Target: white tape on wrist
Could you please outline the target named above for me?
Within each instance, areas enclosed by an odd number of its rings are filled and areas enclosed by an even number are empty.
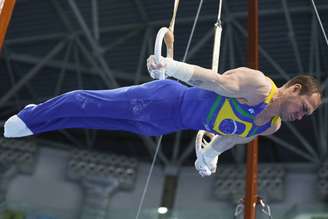
[[[204,156],[210,160],[214,159],[215,157],[220,155],[222,153],[217,151],[212,147],[206,147],[204,150],[203,156]]]
[[[166,73],[167,75],[175,78],[182,81],[187,82],[190,80],[193,74],[193,65],[187,64],[182,62],[176,61],[170,58],[166,58]]]

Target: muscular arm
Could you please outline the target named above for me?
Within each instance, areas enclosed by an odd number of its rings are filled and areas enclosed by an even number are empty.
[[[223,96],[239,98],[244,98],[253,102],[265,96],[271,88],[271,83],[262,72],[244,67],[234,69],[227,71],[223,74],[218,74],[209,69],[203,68],[199,66],[176,61],[169,58],[163,58],[162,63],[156,65],[154,56],[150,56],[147,61],[147,65],[149,72],[155,71],[164,68],[167,75],[175,78],[197,87],[213,91]]]
[[[207,148],[204,155],[210,159],[214,159],[217,156],[230,149],[236,145],[240,144],[244,144],[249,142],[253,140],[256,136],[246,138],[235,135],[228,135],[224,136],[209,134],[211,137],[210,145]],[[281,120],[278,116],[274,121],[271,127],[261,134],[262,135],[270,135],[276,132],[280,128],[281,124]],[[203,140],[203,136],[202,132],[205,132],[201,130],[201,131],[198,132],[196,139],[196,145],[200,145]]]
[[[256,136],[252,137],[248,137],[246,138],[235,135],[229,135],[223,136],[215,135],[211,141],[212,147],[215,151],[213,152],[217,152],[217,155],[219,155],[228,150],[232,148],[236,145],[240,144],[244,144],[248,143],[253,140]],[[276,132],[280,128],[281,124],[281,120],[280,119],[275,123],[268,129],[264,132],[260,134],[262,135],[271,135]]]
[[[218,155],[219,155],[225,151],[226,151],[238,144],[244,144],[249,142],[253,140],[256,136],[247,138],[238,136],[236,135],[230,135],[222,136],[216,135],[206,132],[205,136],[206,135],[208,135],[211,139],[211,143],[210,141],[211,147],[216,151],[212,151]],[[271,135],[278,131],[281,126],[281,120],[278,116],[274,121],[270,128],[267,129],[267,130],[260,134],[260,135],[264,136]],[[197,134],[196,141],[195,143],[199,145],[203,139],[203,135],[205,135],[201,133],[205,131],[200,130]]]
[[[271,83],[262,72],[248,68],[244,67],[237,68],[229,70],[222,74],[218,74],[209,69],[204,68],[196,65],[192,65],[172,60],[173,59],[166,59],[166,71],[168,75],[174,77],[187,83],[194,86],[205,89],[213,91],[220,95],[228,97],[240,98],[244,98],[251,102],[255,102],[267,95],[268,92],[271,88]]]
[[[254,139],[254,137],[244,138],[245,137],[240,137],[236,135],[227,135],[225,136],[215,135],[212,139],[207,147],[206,146],[205,157],[206,157],[210,159],[214,159],[217,156],[230,149],[236,145],[240,144],[244,144],[249,142]],[[196,139],[196,144],[200,144],[198,136],[200,135],[200,131]]]
[[[228,136],[218,136],[218,138],[216,139],[212,139],[214,140],[213,144],[213,148],[218,152],[221,154],[222,153],[230,149],[236,145],[240,144],[244,144],[249,142],[255,138],[251,137],[247,138],[231,135],[233,136],[226,135]]]
[[[197,158],[195,162],[195,167],[198,172],[201,176],[208,176],[215,172],[216,172],[218,157],[221,154],[225,151],[230,149],[234,146],[238,144],[246,143],[252,140],[252,138],[242,138],[238,136],[234,135],[226,136],[221,136],[217,135],[213,137],[209,143],[203,142],[203,134],[207,132],[201,131],[197,133],[196,144],[196,152]]]
[[[255,70],[243,67],[230,70],[221,75],[213,72],[212,70],[207,69],[197,66],[193,66],[193,72],[192,77],[186,82],[190,84],[204,89],[211,90],[223,96],[241,98],[251,99],[257,96],[262,94],[266,94],[270,88],[271,84],[269,84],[265,76],[262,72]]]
[[[206,135],[211,139],[210,143],[212,148],[214,149],[213,153],[216,153],[216,155],[219,155],[225,151],[230,149],[236,145],[239,144],[244,144],[249,142],[253,140],[256,136],[247,138],[238,136],[236,135],[227,135],[225,136],[215,135],[211,133],[201,130],[197,133],[195,144],[197,145],[201,145],[203,140],[203,136]],[[281,121],[280,117],[276,117],[273,121],[273,123],[270,128],[267,129],[267,130],[260,134],[260,135],[264,136],[271,135],[278,131],[281,126]]]

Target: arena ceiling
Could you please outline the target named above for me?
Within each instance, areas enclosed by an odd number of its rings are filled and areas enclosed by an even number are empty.
[[[106,89],[142,83],[151,80],[145,68],[145,60],[153,51],[154,39],[159,28],[168,25],[173,7],[173,1],[133,0],[45,0],[17,0],[5,43],[0,59],[0,116],[3,121],[29,103],[37,103],[59,94],[76,89]],[[328,48],[325,42],[311,4],[310,0],[260,0],[260,69],[273,79],[280,85],[287,79],[300,73],[310,73],[321,79],[326,87],[328,65],[327,60]],[[327,156],[328,109],[324,103],[319,111],[312,117],[296,123],[286,123],[278,134],[268,139],[261,138],[260,160],[264,162],[319,162]],[[43,140],[123,154],[149,160],[153,152],[156,139],[133,135],[128,133],[85,130],[70,130],[41,135],[36,138]],[[246,65],[247,19],[247,0],[230,0],[223,2],[223,36],[221,46],[220,72],[233,68]],[[213,26],[217,19],[218,1],[208,0],[204,2],[187,58],[187,62],[210,68],[213,43]],[[160,160],[164,163],[192,164],[194,159],[193,146],[193,137],[195,132],[189,131],[172,135],[164,138]],[[182,0],[179,7],[175,30],[175,59],[182,60],[199,2],[195,0]],[[241,146],[224,155],[222,159],[228,162],[244,162],[245,148]],[[316,2],[324,27],[328,27],[328,1],[318,0]]]

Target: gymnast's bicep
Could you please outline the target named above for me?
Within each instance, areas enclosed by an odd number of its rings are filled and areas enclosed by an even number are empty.
[[[193,85],[216,92],[220,95],[228,97],[243,98],[250,99],[260,95],[266,94],[271,85],[268,82],[265,76],[262,72],[255,70],[243,67],[230,70],[221,75],[213,72],[213,71],[199,67],[195,67],[194,72],[192,78],[187,82]]]

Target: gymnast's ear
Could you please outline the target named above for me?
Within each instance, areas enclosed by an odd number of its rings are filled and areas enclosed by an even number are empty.
[[[298,83],[295,84],[290,87],[292,92],[298,94],[300,94],[302,89],[302,85]]]

